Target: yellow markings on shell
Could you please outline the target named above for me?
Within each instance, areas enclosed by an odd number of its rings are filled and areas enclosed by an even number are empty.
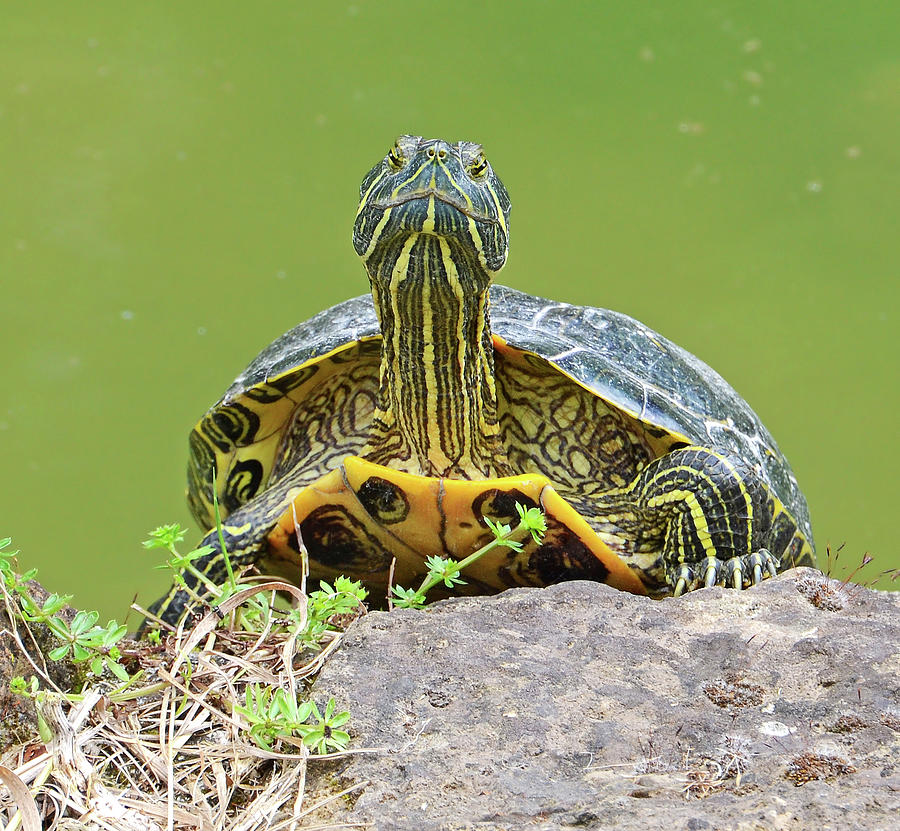
[[[609,455],[615,455],[622,451],[624,447],[624,442],[620,435],[615,437],[616,438],[609,439],[600,445],[600,449],[605,453]]]
[[[586,455],[580,451],[575,451],[569,455],[569,460],[575,473],[584,478],[588,477],[591,472],[591,465]]]

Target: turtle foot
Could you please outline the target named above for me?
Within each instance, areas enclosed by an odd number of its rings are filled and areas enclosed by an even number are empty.
[[[778,563],[768,550],[761,549],[756,552],[723,560],[716,557],[708,557],[696,563],[681,563],[670,569],[668,576],[669,583],[673,588],[673,595],[678,596],[697,588],[719,585],[739,589],[760,583],[766,576],[774,577],[777,573]]]

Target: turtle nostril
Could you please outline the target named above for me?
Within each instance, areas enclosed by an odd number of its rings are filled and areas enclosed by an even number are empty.
[[[438,158],[443,159],[446,157],[446,150],[442,149],[441,148],[438,152]]]

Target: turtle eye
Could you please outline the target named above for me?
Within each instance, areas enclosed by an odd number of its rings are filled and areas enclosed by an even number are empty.
[[[488,164],[486,157],[483,151],[479,151],[473,160],[467,165],[467,171],[473,179],[483,179],[487,172]]]
[[[400,171],[405,165],[407,160],[403,153],[402,149],[400,148],[399,143],[395,143],[395,144],[388,153],[387,159],[389,167],[395,172]]]

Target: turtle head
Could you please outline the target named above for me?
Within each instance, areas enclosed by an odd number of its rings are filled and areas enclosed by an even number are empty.
[[[508,219],[510,203],[506,189],[494,172],[479,144],[464,141],[455,143],[409,135],[399,137],[387,154],[363,179],[360,190],[360,202],[353,233],[354,248],[365,263],[380,246],[401,246],[411,237],[425,234],[444,239],[456,256],[478,263],[491,275],[504,266],[508,250]]]

